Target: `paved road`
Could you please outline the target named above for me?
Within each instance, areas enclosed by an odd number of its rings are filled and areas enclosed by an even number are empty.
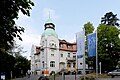
[[[20,78],[12,79],[15,80],[38,80],[39,76],[40,75],[34,75],[36,76],[31,76],[29,79],[28,77]],[[75,80],[75,75],[65,75],[65,80]],[[120,77],[116,77],[114,78],[109,78],[103,79],[105,78],[97,79],[95,80],[120,80]],[[55,80],[64,80],[62,76],[58,76],[60,77],[56,77]],[[76,80],[80,80],[80,76],[82,75],[76,75]],[[51,79],[49,80],[53,80],[55,79]]]
[[[98,80],[120,80],[120,76],[116,76],[113,78],[109,78],[103,79],[105,78],[97,79]]]
[[[33,75],[35,76],[31,75],[29,79],[26,75],[26,77],[13,79],[14,80],[38,80],[39,76],[40,75]]]
[[[31,78],[26,77],[13,79],[14,80],[38,80],[39,76],[40,75],[36,75],[34,76],[29,77]],[[75,75],[65,75],[65,80],[75,80]],[[62,76],[58,76],[60,77],[56,77],[55,80],[64,80]],[[80,75],[76,75],[76,80],[80,80]],[[49,80],[53,80],[55,79],[51,79]]]
[[[61,76],[56,78],[55,80],[71,80],[75,80],[75,75],[65,75],[65,79],[62,78],[64,77]],[[105,78],[95,79],[98,80],[120,80],[120,77],[117,77],[113,78],[109,78],[103,79]],[[76,80],[80,80],[80,76],[82,75],[77,75],[76,78]],[[51,79],[49,80],[53,80],[55,79]]]
[[[56,77],[55,80],[71,80],[75,80],[75,75],[65,75],[65,79],[64,78],[63,76]],[[80,75],[76,75],[76,80],[80,80]],[[51,79],[49,80],[53,80],[55,79]]]
[[[104,79],[102,78],[100,79],[96,79],[99,80],[120,80],[120,78],[108,78]]]

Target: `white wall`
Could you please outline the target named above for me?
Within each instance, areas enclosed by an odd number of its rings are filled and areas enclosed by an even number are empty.
[[[58,38],[57,38],[53,36],[49,36],[47,39],[47,48],[48,46],[47,51],[47,66],[49,71],[52,72],[50,71],[55,71],[59,70],[59,60],[60,62],[59,57],[59,42]],[[53,49],[49,49],[52,47],[50,45],[51,41],[54,41],[56,45],[55,49],[51,50]],[[55,61],[55,67],[50,67],[50,61]],[[51,56],[51,54],[54,54],[54,56]]]

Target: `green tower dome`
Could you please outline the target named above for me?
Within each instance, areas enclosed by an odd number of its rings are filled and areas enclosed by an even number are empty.
[[[55,26],[50,18],[46,21],[46,22],[44,26],[45,28],[44,33],[43,31],[42,37],[46,37],[45,38],[49,36],[53,36],[57,38],[58,38],[58,36],[56,32],[55,31]]]
[[[45,38],[49,36],[53,36],[57,38],[58,38],[58,36],[56,32],[52,29],[47,29],[43,32],[42,37],[46,37]]]

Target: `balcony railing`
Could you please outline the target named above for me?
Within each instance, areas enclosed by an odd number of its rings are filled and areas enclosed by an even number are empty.
[[[77,59],[73,57],[67,57],[66,59],[72,61]]]

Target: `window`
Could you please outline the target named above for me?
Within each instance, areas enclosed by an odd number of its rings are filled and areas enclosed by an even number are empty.
[[[60,47],[63,48],[63,44],[60,44]]]
[[[50,49],[52,50],[50,51],[54,53],[54,49]]]
[[[82,65],[82,63],[79,64]]]
[[[68,57],[70,57],[70,53],[68,53]]]
[[[37,63],[36,65],[36,69],[38,69]]]
[[[73,56],[74,59],[76,59],[76,56]]]
[[[54,54],[51,54],[51,56],[54,56]]]
[[[73,47],[71,45],[67,45],[67,48],[70,49]]]
[[[76,65],[76,63],[73,63],[73,67],[77,66]]]
[[[63,57],[63,54],[61,54],[61,57]]]
[[[54,41],[52,40],[49,44],[51,48],[56,48],[57,47]]]
[[[42,61],[43,67],[44,69],[44,61]]]
[[[72,53],[75,54],[77,53]]]
[[[66,66],[71,67],[71,64],[69,63],[66,64],[68,65]]]
[[[50,63],[50,67],[55,67],[55,61],[51,61]]]

